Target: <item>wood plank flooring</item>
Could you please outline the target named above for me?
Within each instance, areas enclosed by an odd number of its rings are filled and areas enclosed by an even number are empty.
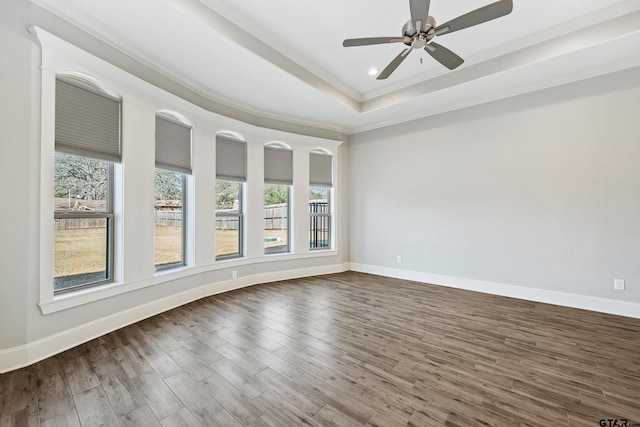
[[[177,426],[482,426],[600,426],[600,419],[640,424],[640,320],[620,317],[356,273],[345,273],[261,285],[200,300],[109,334],[21,370],[0,375],[0,426]]]

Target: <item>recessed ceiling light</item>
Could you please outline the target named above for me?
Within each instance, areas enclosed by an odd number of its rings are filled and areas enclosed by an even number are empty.
[[[371,76],[375,76],[379,74],[379,70],[376,68],[371,68],[368,72],[369,75]]]

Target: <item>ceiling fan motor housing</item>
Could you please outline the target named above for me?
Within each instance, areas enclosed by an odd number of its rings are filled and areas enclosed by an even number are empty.
[[[415,49],[422,49],[435,35],[436,20],[432,16],[428,16],[426,22],[419,34],[414,27],[412,21],[410,20],[405,23],[402,29],[402,33],[405,38],[409,38],[402,43]]]

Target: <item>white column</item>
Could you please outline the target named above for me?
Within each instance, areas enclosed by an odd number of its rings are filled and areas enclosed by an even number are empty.
[[[189,210],[188,236],[193,243],[191,246],[193,263],[189,265],[197,266],[210,265],[215,261],[215,182],[216,178],[215,163],[215,133],[195,126],[192,133],[192,190],[189,196],[188,206]]]
[[[52,302],[53,296],[53,282],[54,260],[52,254],[54,238],[53,215],[54,196],[52,191],[54,187],[55,140],[55,72],[42,67],[41,136],[41,163],[40,186],[40,251],[40,303]]]
[[[292,248],[292,252],[299,254],[309,252],[309,210],[308,206],[309,184],[309,150],[305,147],[295,147],[293,153],[293,188],[289,223],[291,228],[290,232]]]
[[[154,263],[154,225],[155,221],[154,202],[155,152],[155,111],[145,109],[124,100],[122,109],[123,113],[122,144],[122,163],[116,167],[114,187],[115,187],[114,209],[116,214],[115,255],[116,281],[131,282],[152,276],[155,270]],[[123,272],[119,278],[119,271]]]
[[[247,182],[245,188],[245,253],[248,258],[262,257],[264,254],[263,236],[264,232],[263,205],[264,200],[264,145],[256,142],[247,141]]]

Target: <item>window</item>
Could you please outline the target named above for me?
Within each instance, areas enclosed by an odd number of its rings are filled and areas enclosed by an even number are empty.
[[[246,142],[231,136],[219,134],[216,138],[216,233],[215,255],[217,260],[239,257],[243,256],[243,231],[244,227],[243,208],[243,187],[246,180]]]
[[[242,182],[223,180],[216,180],[216,258],[233,257],[242,255],[241,239],[242,221]]]
[[[121,99],[105,90],[88,76],[84,78],[78,75],[61,75],[56,78],[54,193],[54,294],[113,281],[114,216],[113,205],[113,186],[114,162],[120,162],[121,144]]]
[[[293,153],[282,144],[278,143],[272,143],[265,147],[264,154],[264,246],[265,254],[290,252],[289,241],[289,213],[290,187],[293,182]]]
[[[330,188],[324,187],[310,187],[309,198],[309,213],[310,217],[309,240],[310,250],[330,248],[331,244],[330,239],[331,219],[330,208]]]
[[[182,173],[156,168],[155,173],[155,188],[154,192],[155,198],[154,257],[156,269],[164,269],[184,265],[185,229],[184,216],[186,176]]]
[[[326,249],[331,247],[331,204],[332,170],[332,157],[322,152],[312,152],[310,155],[310,174],[309,207],[310,222],[309,233],[309,245],[311,250]]]
[[[175,113],[161,113],[156,117],[155,192],[154,258],[156,269],[161,270],[185,265],[186,217],[185,213],[186,199],[186,185],[187,175],[191,175],[191,126]]]
[[[289,211],[289,186],[285,185],[269,184],[265,184],[264,189],[264,246],[265,254],[280,253],[289,251],[289,229],[288,225]]]

